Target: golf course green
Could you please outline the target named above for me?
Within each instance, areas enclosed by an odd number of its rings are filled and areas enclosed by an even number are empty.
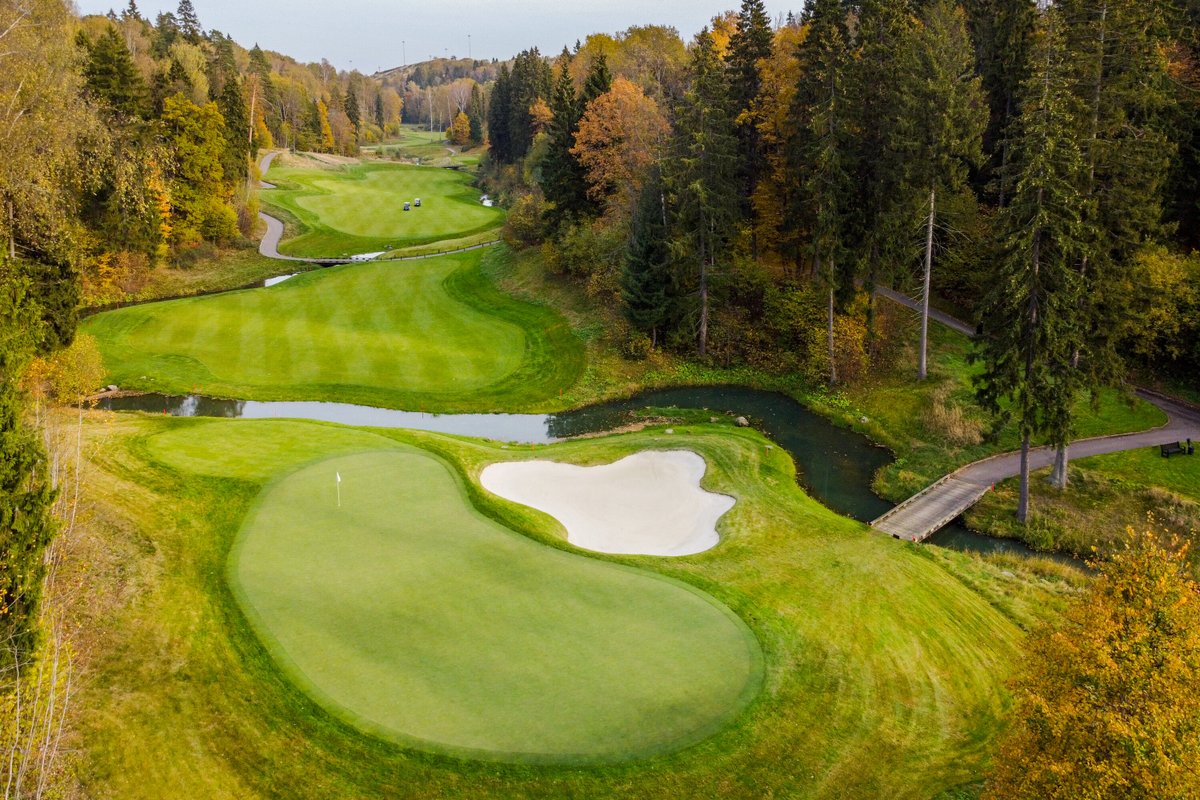
[[[582,369],[582,345],[553,311],[516,300],[498,291],[481,271],[481,259],[504,257],[496,251],[473,251],[419,262],[358,264],[307,273],[271,287],[120,309],[86,319],[81,330],[96,336],[111,381],[124,388],[184,393],[195,391],[243,399],[328,400],[414,410],[489,410],[537,403],[572,385]]]
[[[472,175],[457,170],[383,163],[361,163],[336,166],[290,166],[286,163],[273,165],[266,177],[278,187],[261,193],[265,209],[290,225],[279,250],[286,255],[305,257],[334,257],[383,251],[445,240],[461,239],[499,228],[505,214],[499,207],[487,207],[480,203],[480,191],[472,186]],[[405,201],[413,205],[419,197],[422,206],[403,211]]]
[[[294,421],[234,421],[88,413],[82,432],[95,517],[85,551],[89,593],[117,599],[87,609],[78,624],[105,646],[76,702],[84,740],[79,767],[97,796],[241,798],[415,797],[534,798],[788,797],[929,798],[978,777],[1008,705],[1002,683],[1019,651],[1020,621],[1046,597],[983,561],[873,536],[803,494],[789,456],[753,431],[724,424],[680,425],[546,446],[508,446],[415,431],[369,430]],[[704,489],[738,499],[719,524],[721,544],[701,554],[675,558],[584,554],[567,544],[553,518],[482,491],[476,480],[487,464],[540,458],[583,465],[607,464],[649,449],[688,449],[705,458]]]
[[[397,445],[391,449],[339,457],[306,467],[271,485],[249,518],[230,561],[230,581],[266,642],[294,679],[335,712],[386,738],[474,757],[558,762],[625,760],[689,744],[727,723],[757,691],[761,655],[753,635],[732,613],[695,589],[642,572],[554,549],[516,534],[474,510],[458,476],[434,455]]]

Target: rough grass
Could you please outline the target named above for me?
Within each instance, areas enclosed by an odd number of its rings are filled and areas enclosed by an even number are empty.
[[[268,177],[278,188],[261,192],[263,205],[286,222],[289,230],[279,250],[286,255],[310,257],[335,257],[429,244],[443,240],[467,237],[499,228],[505,213],[497,207],[489,208],[479,203],[479,191],[470,186],[471,176],[452,170],[371,162],[334,168],[272,166]],[[404,212],[402,205],[420,198],[423,206]]]
[[[574,383],[582,367],[583,349],[558,315],[546,308],[517,301],[497,291],[480,269],[481,258],[504,258],[504,253],[485,250],[402,264],[362,264],[308,273],[273,287],[123,309],[88,318],[82,329],[96,336],[109,373],[108,380],[129,389],[203,393],[249,399],[329,400],[415,410],[508,410],[553,402],[560,392]]]
[[[730,797],[925,798],[978,779],[1007,704],[1002,682],[1018,656],[1020,609],[1052,609],[1060,595],[978,561],[879,538],[814,502],[797,489],[792,461],[752,431],[694,426],[539,447],[498,447],[442,436],[394,431],[382,434],[307,423],[205,421],[97,415],[85,425],[92,507],[82,540],[62,569],[88,571],[99,604],[80,597],[81,648],[90,680],[79,695],[78,774],[90,796],[271,797]],[[763,647],[765,676],[762,694],[732,725],[682,752],[628,765],[584,768],[483,764],[434,756],[365,734],[328,712],[285,677],[250,627],[224,579],[226,559],[247,512],[273,477],[319,459],[381,447],[383,438],[430,451],[455,468],[478,511],[543,545],[568,550],[559,527],[543,515],[487,495],[472,480],[489,461],[545,456],[582,463],[606,462],[646,447],[687,447],[701,453],[710,465],[705,488],[734,494],[739,502],[720,524],[723,543],[707,553],[685,558],[588,557],[598,564],[620,564],[681,581],[713,596],[743,619]]]

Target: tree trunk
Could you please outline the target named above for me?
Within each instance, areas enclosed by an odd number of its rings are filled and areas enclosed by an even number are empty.
[[[699,354],[701,358],[706,357],[706,348],[708,327],[709,311],[708,284],[708,264],[706,259],[702,258],[701,263],[700,288],[701,312],[699,331]]]
[[[1029,508],[1029,465],[1030,433],[1024,432],[1022,440],[1020,466],[1020,494],[1017,512],[1017,518],[1022,524],[1026,524],[1028,520]]]
[[[923,299],[922,308],[919,360],[919,380],[924,380],[927,376],[927,347],[931,277],[936,201],[936,188],[931,188],[929,200],[929,212],[927,224]]]
[[[834,314],[835,310],[834,295],[834,289],[831,284],[829,291],[828,306],[828,346],[830,366],[830,385],[833,386],[837,384],[838,380],[835,356],[834,323]]]
[[[257,83],[256,81],[252,93],[252,99],[250,109],[250,118],[248,128],[248,142],[253,146],[253,141],[255,122],[255,118],[257,94]]]
[[[1069,446],[1064,444],[1057,448],[1055,462],[1051,476],[1051,481],[1054,486],[1059,489],[1067,489],[1068,481],[1069,451]]]

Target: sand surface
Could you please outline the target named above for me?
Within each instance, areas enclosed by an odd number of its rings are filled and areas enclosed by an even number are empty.
[[[607,465],[587,467],[548,461],[509,462],[488,465],[479,478],[485,489],[506,499],[543,511],[563,523],[572,545],[604,553],[667,556],[689,555],[710,549],[720,541],[716,529],[717,520],[735,504],[733,498],[703,490],[699,484],[708,466],[702,457],[692,451],[643,451]]]

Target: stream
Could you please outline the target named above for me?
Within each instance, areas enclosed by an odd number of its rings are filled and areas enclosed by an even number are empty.
[[[330,402],[267,402],[217,399],[198,395],[178,396],[151,394],[102,398],[97,407],[113,411],[136,411],[177,416],[257,419],[290,418],[316,420],[356,426],[414,429],[520,443],[541,444],[581,435],[601,433],[626,425],[647,408],[687,408],[748,417],[752,424],[790,453],[797,465],[801,483],[808,493],[836,512],[867,523],[893,507],[870,489],[875,473],[892,461],[891,453],[858,433],[836,426],[784,394],[733,386],[675,388],[645,392],[632,398],[554,414],[437,414],[401,411]],[[972,532],[956,520],[926,540],[932,544],[967,552],[1035,555],[1035,551],[1018,541],[992,537]]]

